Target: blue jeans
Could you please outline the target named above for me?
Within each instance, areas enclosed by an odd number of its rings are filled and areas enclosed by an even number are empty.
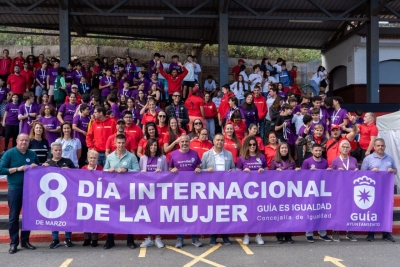
[[[259,124],[259,133],[262,140],[264,139],[264,134],[265,128],[264,130],[265,126],[265,119],[260,119]]]
[[[205,119],[206,123],[206,128],[209,133],[212,139],[213,137],[214,139],[215,133],[215,122],[214,118],[208,118],[210,119]],[[212,141],[211,139],[210,141]]]
[[[106,157],[104,152],[98,152],[98,163],[96,164],[103,166],[104,166],[106,161]]]
[[[318,94],[320,90],[318,85],[314,80],[310,80],[309,83],[309,85],[312,91],[313,95],[314,96],[318,96]]]
[[[177,235],[177,238],[184,239],[184,235]],[[198,235],[191,235],[192,240],[193,239],[198,238]]]
[[[326,234],[326,230],[318,230],[319,235],[323,237],[324,236],[326,236],[327,232]],[[313,236],[313,231],[308,231],[307,233],[306,231],[306,236],[309,237],[309,236]]]
[[[52,231],[52,236],[53,240],[59,240],[59,231]],[[72,232],[65,232],[65,239],[67,239],[71,238]]]
[[[23,189],[9,189],[8,192],[9,219],[9,235],[11,240],[10,245],[19,246],[19,215],[21,211],[23,200]],[[30,231],[21,231],[21,242],[29,242]]]

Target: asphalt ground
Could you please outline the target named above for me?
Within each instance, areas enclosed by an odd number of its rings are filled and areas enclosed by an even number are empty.
[[[61,246],[56,249],[48,249],[49,243],[34,243],[37,249],[32,251],[18,247],[18,253],[12,255],[8,254],[9,244],[0,244],[0,265],[5,267],[24,266],[52,267],[57,266],[65,267],[100,266],[111,266],[170,267],[181,266],[190,267],[231,266],[235,267],[256,266],[323,266],[329,267],[340,266],[368,267],[377,266],[400,266],[400,236],[395,236],[398,242],[394,243],[382,240],[380,235],[375,235],[375,242],[367,242],[364,236],[357,236],[359,242],[350,242],[342,237],[342,242],[326,242],[315,237],[315,243],[309,244],[303,236],[294,236],[295,244],[277,244],[275,237],[264,237],[265,245],[257,245],[254,241],[254,236],[251,237],[251,242],[248,246],[244,246],[234,238],[230,238],[233,244],[228,247],[222,244],[212,247],[208,245],[209,239],[199,239],[205,246],[198,248],[193,246],[190,239],[185,239],[185,246],[181,249],[174,249],[175,240],[163,240],[166,247],[161,249],[154,247],[143,249],[129,249],[124,241],[116,241],[116,246],[108,251],[103,249],[104,240],[100,242],[100,246],[96,248],[81,246],[82,242],[76,242],[74,247],[70,248]],[[138,246],[141,241],[135,240]]]

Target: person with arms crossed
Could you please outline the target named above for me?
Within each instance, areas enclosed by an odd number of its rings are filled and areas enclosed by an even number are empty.
[[[397,168],[393,158],[384,151],[386,147],[384,139],[380,138],[377,138],[374,143],[374,152],[371,154],[365,157],[362,163],[361,170],[368,170],[378,172],[382,171],[382,172],[386,171],[394,174],[395,176],[397,173]],[[393,242],[396,242],[389,232],[382,232],[382,239]],[[368,232],[367,241],[374,241],[375,232]]]
[[[19,216],[22,208],[23,198],[23,191],[24,173],[28,167],[33,168],[41,164],[40,163],[36,153],[28,149],[29,141],[29,136],[26,134],[19,134],[17,138],[17,145],[6,152],[3,155],[0,162],[0,175],[7,175],[8,191],[7,198],[8,196],[9,216],[9,233],[11,241],[10,243],[9,254],[13,254],[17,252],[17,248],[19,244]],[[30,231],[21,231],[21,246],[25,248],[33,250],[36,249],[29,241]]]
[[[107,156],[105,165],[104,166],[104,171],[107,172],[120,174],[128,172],[139,172],[139,165],[136,156],[128,151],[127,152],[126,145],[126,139],[125,135],[120,134],[115,136],[116,150]],[[107,250],[115,246],[114,238],[114,234],[108,234],[106,243],[103,248]],[[132,249],[136,248],[138,246],[134,243],[133,234],[127,234],[127,246]]]

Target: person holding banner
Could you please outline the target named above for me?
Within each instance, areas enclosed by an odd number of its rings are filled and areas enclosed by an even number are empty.
[[[119,134],[115,136],[116,150],[107,156],[106,161],[104,168],[104,171],[112,173],[117,172],[115,173],[138,172],[139,170],[139,165],[136,156],[128,151],[127,152],[126,145],[126,136],[122,134]],[[115,246],[114,238],[114,234],[108,234],[106,244],[104,245],[104,249],[110,249]],[[138,246],[134,243],[133,234],[127,234],[127,246],[132,249],[134,249]]]
[[[201,166],[201,161],[196,151],[189,149],[190,138],[187,134],[182,134],[179,138],[179,150],[176,150],[171,153],[169,163],[169,170],[173,173],[177,174],[178,172],[185,171],[191,171],[197,173],[201,173],[200,164]],[[183,248],[183,243],[184,235],[177,235],[177,240],[175,246],[177,248]],[[192,235],[192,244],[197,247],[201,247],[203,244],[199,240],[197,235]]]
[[[255,136],[251,136],[246,138],[244,142],[240,152],[240,156],[236,165],[237,169],[239,169],[249,173],[252,171],[256,171],[260,173],[264,172],[268,168],[267,163],[264,155],[260,151]],[[260,233],[256,233],[255,241],[260,245],[264,245],[264,241]],[[242,241],[244,245],[248,245],[250,241],[249,240],[249,236],[246,232]]]
[[[235,164],[233,158],[232,153],[224,149],[224,136],[221,134],[216,134],[213,140],[214,147],[204,153],[202,157],[201,169],[205,171],[211,172],[218,171],[226,171],[231,172],[229,171],[235,170]],[[224,245],[230,245],[232,244],[229,238],[228,234],[222,234],[221,236],[223,240]],[[210,234],[210,246],[215,246],[216,244],[217,234]]]
[[[362,163],[361,170],[369,170],[377,172],[384,171],[390,172],[396,175],[397,173],[397,168],[395,164],[394,159],[389,155],[384,152],[386,147],[384,139],[380,138],[377,138],[374,143],[374,152],[371,154],[365,157]],[[389,232],[382,232],[382,239],[393,242],[396,240],[391,236]],[[368,232],[367,241],[374,241],[375,232]]]
[[[48,166],[63,168],[76,168],[76,167],[72,160],[68,158],[62,157],[63,145],[60,141],[56,141],[51,144],[51,147],[52,159],[47,161],[41,165],[46,167]],[[54,249],[60,246],[61,245],[59,239],[59,231],[52,231],[52,236],[53,240],[52,242],[49,246],[50,249]],[[71,237],[72,233],[70,232],[65,232],[65,239],[64,243],[66,247],[73,247],[74,245],[71,240]],[[65,122],[65,124],[70,124],[67,122]]]
[[[271,166],[270,170],[275,170],[279,171],[288,170],[293,170],[298,171],[302,168],[296,168],[296,163],[289,152],[290,149],[288,144],[285,142],[281,142],[278,147],[275,157],[271,162]],[[278,239],[278,244],[283,244],[283,240],[285,237],[285,241],[291,244],[293,244],[292,236],[292,232],[287,232],[285,233],[276,233],[277,241]]]
[[[3,155],[0,162],[0,175],[7,175],[8,189],[9,221],[9,233],[11,241],[10,243],[9,254],[13,254],[17,252],[17,248],[19,244],[19,216],[22,208],[23,194],[24,173],[29,164],[31,169],[41,164],[35,152],[28,149],[29,141],[29,136],[26,134],[19,134],[17,137],[17,146],[6,151]],[[36,249],[29,241],[30,231],[21,231],[21,247],[33,250]]]
[[[141,172],[145,173],[148,172],[155,172],[155,173],[168,171],[168,166],[165,155],[162,155],[160,147],[156,138],[153,137],[148,139],[142,155],[140,159],[139,165]],[[154,242],[158,248],[163,248],[164,245],[160,237],[160,235],[156,235],[155,241],[152,240],[152,235],[148,235],[148,236],[140,246],[141,247],[149,247],[154,245]],[[153,123],[147,123],[145,128],[149,128],[146,126],[150,124],[156,125]]]
[[[331,165],[329,166],[334,170],[340,170],[342,171],[347,170],[345,171],[352,170],[357,171],[358,169],[358,163],[356,159],[355,158],[348,155],[351,148],[350,142],[346,139],[341,141],[339,145],[340,153],[339,157],[334,158]],[[332,237],[333,241],[340,242],[340,238],[339,231],[334,230],[332,233]],[[345,237],[351,241],[357,241],[357,239],[352,231],[348,231]]]
[[[95,150],[91,150],[87,152],[87,157],[88,165],[83,166],[82,169],[85,169],[89,171],[95,170],[99,170],[99,171],[103,170],[103,166],[97,164],[98,160],[98,154]],[[90,246],[94,247],[98,247],[98,233],[96,233],[84,232],[85,239],[83,244],[81,245],[86,246],[92,245]]]
[[[321,170],[333,170],[329,167],[326,159],[322,158],[322,153],[323,149],[321,144],[315,143],[314,142],[311,149],[312,157],[310,157],[304,160],[302,165],[302,169],[305,170],[310,170],[314,171]],[[327,242],[331,242],[333,240],[327,236],[326,230],[318,230],[319,236],[319,238]],[[313,232],[314,231],[309,231],[307,232],[306,233],[307,241],[310,243],[314,243]]]

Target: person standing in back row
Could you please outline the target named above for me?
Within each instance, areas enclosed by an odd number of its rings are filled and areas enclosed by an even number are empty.
[[[179,93],[181,96],[182,90],[181,86],[183,80],[186,76],[188,74],[188,70],[179,62],[175,63],[181,68],[182,72],[178,74],[178,70],[174,67],[171,71],[171,74],[167,74],[160,66],[161,62],[157,60],[158,69],[157,69],[160,74],[167,80],[168,84],[168,91],[170,104],[172,100],[173,101],[172,97],[175,92]]]

